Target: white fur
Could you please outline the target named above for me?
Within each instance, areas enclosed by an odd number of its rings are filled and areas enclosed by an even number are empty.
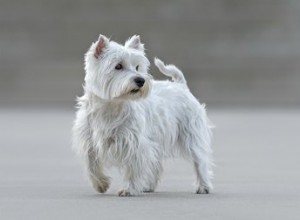
[[[125,184],[124,189],[119,192],[120,196],[135,195],[144,191],[155,191],[162,169],[162,160],[167,157],[179,155],[193,162],[197,177],[197,193],[208,193],[212,187],[211,180],[212,176],[211,165],[211,143],[212,135],[205,109],[190,92],[186,84],[182,72],[174,66],[166,66],[158,59],[154,62],[164,74],[173,78],[175,82],[165,81],[156,81],[147,73],[149,62],[144,54],[144,48],[140,41],[139,36],[134,36],[126,42],[125,47],[109,40],[104,36],[100,35],[99,39],[106,44],[98,59],[93,55],[98,42],[92,44],[85,57],[85,68],[86,72],[84,94],[78,101],[78,110],[73,129],[73,142],[74,147],[84,159],[92,185],[99,192],[104,193],[109,188],[110,178],[104,174],[105,168],[114,165],[124,170],[124,178]],[[134,80],[137,76],[145,79],[145,85],[134,94],[133,90],[138,88]],[[124,69],[116,71],[115,67],[118,63],[122,63]],[[138,72],[135,68],[139,65]]]

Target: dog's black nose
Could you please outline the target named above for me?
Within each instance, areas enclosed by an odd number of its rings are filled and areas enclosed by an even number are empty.
[[[134,80],[137,85],[137,86],[141,88],[144,84],[145,83],[145,79],[141,78],[142,77],[138,77],[134,79]]]

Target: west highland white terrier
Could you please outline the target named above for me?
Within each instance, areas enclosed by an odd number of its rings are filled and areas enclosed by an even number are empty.
[[[96,191],[103,193],[107,190],[110,184],[110,178],[104,173],[107,167],[116,166],[124,172],[125,187],[117,195],[122,196],[136,195],[142,192],[154,192],[163,169],[162,164],[164,158],[179,155],[193,162],[197,178],[197,185],[196,194],[208,194],[212,188],[211,180],[212,176],[211,144],[212,134],[204,105],[200,104],[190,92],[183,74],[175,65],[166,65],[159,59],[155,58],[155,64],[164,75],[171,77],[173,81],[159,81],[153,80],[151,75],[147,73],[150,63],[144,54],[144,46],[136,35],[127,40],[124,46],[110,40],[101,34],[98,40],[91,45],[85,56],[85,74],[84,95],[78,99],[78,110],[73,129],[73,144],[78,153],[83,157],[91,183]]]

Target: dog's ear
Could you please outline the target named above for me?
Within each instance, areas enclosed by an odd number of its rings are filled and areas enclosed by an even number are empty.
[[[140,37],[139,35],[135,35],[133,36],[126,41],[125,46],[125,47],[130,48],[136,49],[137,50],[144,51],[144,44],[141,43]]]
[[[108,45],[109,43],[109,39],[105,36],[100,34],[97,42],[96,43],[96,47],[94,53],[94,57],[97,58],[98,58],[103,51]]]

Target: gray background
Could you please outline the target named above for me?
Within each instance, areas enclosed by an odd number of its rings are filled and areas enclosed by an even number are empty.
[[[30,0],[24,1],[0,0],[0,220],[38,219],[133,219],[211,219],[215,220],[268,219],[300,219],[300,181],[299,170],[300,140],[298,135],[300,128],[300,73],[300,0],[184,0],[163,1],[153,0],[87,1]],[[132,34],[140,34],[150,60],[156,55],[168,63],[173,63],[182,69],[195,96],[207,104],[208,114],[215,125],[213,149],[216,163],[214,185],[215,189],[208,195],[195,195],[192,184],[195,178],[192,167],[188,162],[179,159],[166,161],[164,176],[156,192],[152,194],[143,194],[138,197],[120,198],[116,196],[122,184],[122,176],[114,169],[110,173],[114,181],[105,195],[96,194],[89,185],[80,162],[71,149],[71,129],[75,111],[75,97],[82,95],[83,71],[83,56],[92,41],[96,40],[100,32],[122,43]],[[156,78],[165,79],[154,67],[150,71]]]
[[[151,61],[157,56],[169,63],[174,63],[183,70],[195,95],[208,104],[221,105],[300,106],[299,72],[300,58],[300,2],[296,0],[218,0],[214,1],[208,0],[166,1],[152,0],[88,1],[50,1],[32,0],[22,1],[0,0],[0,105],[11,104],[46,104],[73,105],[75,96],[81,94],[81,85],[83,81],[83,56],[92,41],[95,41],[100,33],[104,34],[119,42],[123,42],[132,34],[140,34],[146,46],[148,55]],[[162,77],[153,67],[150,72],[157,77]]]

